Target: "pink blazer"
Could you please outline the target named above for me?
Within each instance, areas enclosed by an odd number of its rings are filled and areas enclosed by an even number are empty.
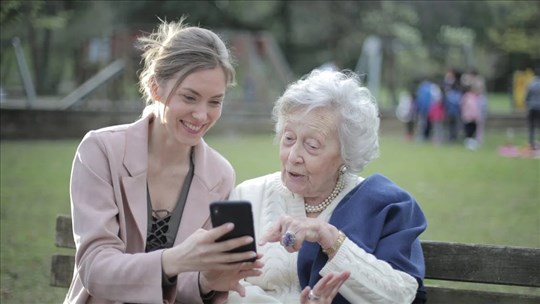
[[[181,303],[202,303],[199,294],[197,273],[183,273],[178,276],[177,288],[171,288],[162,293],[161,250],[145,253],[147,229],[147,195],[146,191],[149,121],[155,117],[151,114],[131,124],[108,127],[87,133],[79,145],[73,163],[70,186],[74,238],[77,247],[73,280],[64,303],[172,303],[176,300]],[[235,172],[228,161],[203,141],[194,148],[194,174],[175,243],[179,244],[200,227],[209,228],[211,224],[209,218],[209,202],[227,198],[235,183]],[[104,298],[114,300],[105,302]]]

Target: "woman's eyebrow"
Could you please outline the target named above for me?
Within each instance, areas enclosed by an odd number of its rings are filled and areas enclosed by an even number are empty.
[[[183,90],[188,91],[193,94],[199,96],[201,96],[197,91],[189,88],[182,87],[179,89]]]
[[[201,94],[197,92],[197,91],[190,88],[180,88],[183,90],[189,91],[191,93],[198,96],[199,98],[201,95]],[[222,93],[219,94],[211,97],[212,98],[221,98],[225,95]]]

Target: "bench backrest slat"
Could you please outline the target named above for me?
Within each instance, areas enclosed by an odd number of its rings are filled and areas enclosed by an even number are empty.
[[[455,243],[424,241],[422,245],[426,264],[426,278],[431,279],[470,282],[540,287],[540,249],[503,246],[477,245]]]
[[[53,255],[52,257],[51,268],[50,285],[57,287],[69,287],[72,279],[74,267],[74,256],[66,255]]]
[[[477,245],[457,243],[428,241],[422,241],[422,245],[426,264],[426,279],[495,284],[540,287],[540,248],[529,248],[487,245]],[[431,283],[426,286],[430,302],[443,304],[448,303],[521,303],[525,304],[540,303],[540,295],[524,295],[509,293],[470,290],[458,288],[450,288],[435,286]],[[74,255],[52,255],[50,286],[69,287],[73,275]],[[71,216],[67,215],[58,215],[56,223],[56,246],[66,248],[76,248],[73,239]]]
[[[517,303],[522,304],[536,304],[540,303],[540,296],[497,292],[473,290],[426,286],[426,288],[428,303],[447,304],[465,303],[486,304],[513,304]]]
[[[75,242],[74,244],[72,225],[71,217],[68,215],[58,215],[56,219],[56,232],[55,243],[57,247],[68,248],[75,248]]]

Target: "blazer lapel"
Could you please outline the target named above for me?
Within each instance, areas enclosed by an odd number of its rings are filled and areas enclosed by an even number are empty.
[[[124,189],[126,203],[124,207],[126,214],[131,214],[131,219],[133,219],[134,223],[129,223],[129,217],[126,215],[127,226],[130,227],[136,226],[137,228],[138,234],[128,235],[126,236],[132,241],[127,244],[133,244],[139,250],[144,247],[147,233],[148,216],[147,205],[146,178],[146,174],[141,174],[134,177],[125,176],[122,180]]]
[[[208,190],[199,178],[194,178],[192,182],[183,213],[178,233],[175,242],[177,244],[182,242],[199,228],[209,228],[205,226],[209,220],[209,203],[219,199],[219,194]]]
[[[194,175],[184,209],[178,233],[174,244],[179,243],[183,241],[199,228],[210,228],[209,219],[209,207],[210,203],[221,198],[217,186],[221,181],[219,175],[214,173],[216,160],[208,155],[209,146],[201,139],[201,143],[194,147],[194,161],[195,171]]]
[[[138,241],[136,242],[141,248],[144,247],[147,233],[147,221],[148,217],[147,204],[147,193],[146,189],[147,175],[148,151],[148,130],[150,121],[154,115],[149,115],[136,122],[126,130],[126,141],[124,159],[124,166],[130,175],[122,177],[125,199],[125,211],[131,214],[139,233]]]

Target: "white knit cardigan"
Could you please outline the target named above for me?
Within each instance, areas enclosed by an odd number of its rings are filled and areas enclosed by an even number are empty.
[[[411,303],[414,299],[418,286],[417,281],[408,274],[394,269],[386,262],[378,259],[373,255],[366,252],[347,238],[336,254],[325,266],[319,274],[323,276],[330,272],[339,273],[346,270],[351,272],[349,279],[341,286],[339,293],[351,303]],[[265,264],[261,276],[248,278],[242,283],[246,288],[246,297],[242,298],[235,292],[230,292],[227,303],[299,303],[300,287],[297,271],[297,253],[288,253],[278,242],[256,247],[258,251],[264,254],[262,260]],[[285,214],[295,217],[306,217],[303,198],[294,194],[284,187],[281,181],[280,171],[272,174],[245,181],[237,186],[231,194],[230,199],[248,200],[252,203],[256,238],[260,238],[281,216]],[[333,211],[341,199],[358,184],[362,182],[364,178],[346,174],[344,189],[324,211],[317,217],[328,222]]]

